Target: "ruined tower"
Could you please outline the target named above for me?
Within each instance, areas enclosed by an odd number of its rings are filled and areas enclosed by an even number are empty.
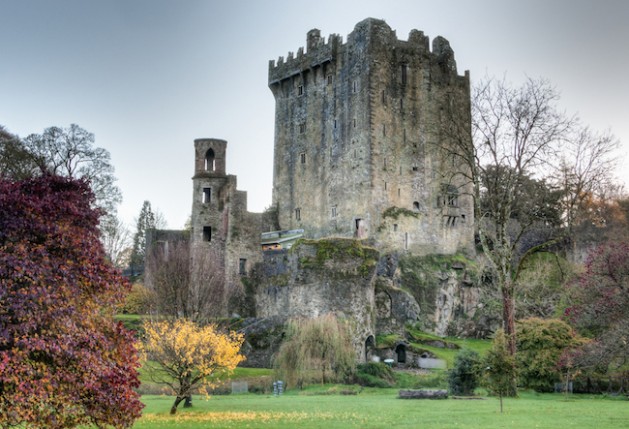
[[[260,243],[260,232],[264,230],[263,214],[247,212],[247,195],[245,191],[237,190],[237,177],[226,173],[226,158],[227,142],[222,139],[195,139],[195,172],[193,178],[193,193],[191,242],[192,258],[192,280],[197,275],[203,276],[201,282],[215,282],[220,286],[216,292],[222,292],[223,308],[227,310],[227,301],[243,293],[240,276],[245,275],[250,267],[261,260]]]
[[[430,51],[428,37],[418,30],[412,30],[407,41],[398,40],[394,31],[383,21],[369,18],[357,24],[345,43],[340,36],[332,34],[325,42],[316,28],[307,33],[307,47],[269,64],[269,86],[275,98],[275,122],[273,203],[277,210],[281,230],[304,229],[305,235],[314,238],[329,236],[355,237],[372,241],[383,251],[407,251],[418,254],[443,253],[471,250],[473,243],[473,205],[464,165],[448,150],[454,143],[471,145],[470,89],[469,74],[458,75],[453,52],[447,40],[441,37],[434,38]]]

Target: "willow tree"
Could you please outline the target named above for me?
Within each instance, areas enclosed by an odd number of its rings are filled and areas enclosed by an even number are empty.
[[[297,319],[289,321],[286,334],[287,338],[283,343],[274,359],[274,364],[279,376],[287,381],[288,385],[301,387],[309,381],[324,383],[344,381],[354,371],[356,356],[352,343],[348,324],[339,320],[332,314],[327,314],[313,319]]]

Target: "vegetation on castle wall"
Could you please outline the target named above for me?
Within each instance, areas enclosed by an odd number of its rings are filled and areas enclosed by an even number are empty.
[[[301,239],[292,247],[291,252],[296,251],[301,245],[315,246],[316,252],[314,259],[308,256],[300,258],[299,262],[302,268],[323,268],[327,261],[333,260],[338,261],[345,261],[349,259],[359,259],[363,261],[358,268],[359,275],[368,276],[377,262],[378,256],[377,250],[369,247],[363,246],[359,240],[340,238],[333,238],[331,239],[323,239],[317,240]]]
[[[401,272],[401,287],[410,292],[417,301],[421,309],[423,314],[430,314],[434,312],[436,303],[437,293],[441,285],[442,281],[446,279],[447,272],[455,272],[460,279],[465,280],[473,284],[477,283],[476,265],[474,261],[468,259],[463,255],[459,254],[451,255],[406,256],[400,259],[399,264]]]
[[[384,211],[382,215],[382,219],[391,218],[396,221],[401,216],[419,218],[420,213],[401,207],[391,206]]]

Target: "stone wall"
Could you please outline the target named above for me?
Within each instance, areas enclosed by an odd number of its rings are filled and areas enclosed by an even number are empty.
[[[285,318],[314,318],[325,314],[332,313],[341,318],[350,320],[353,331],[354,344],[359,362],[365,360],[365,343],[370,336],[375,336],[375,323],[374,282],[378,253],[374,249],[362,246],[358,241],[341,239],[326,239],[317,241],[300,241],[289,251],[278,251],[268,255],[253,280],[255,286],[255,305],[257,318],[268,318],[278,316]]]

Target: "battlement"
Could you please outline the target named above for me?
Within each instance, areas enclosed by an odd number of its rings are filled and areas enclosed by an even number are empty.
[[[320,32],[316,29],[312,29],[308,34],[307,53],[304,53],[304,47],[299,48],[296,55],[292,52],[289,52],[287,58],[280,56],[277,61],[273,60],[269,60],[269,85],[303,72],[305,70],[317,67],[334,60],[339,47],[343,45],[342,37],[336,34],[331,34],[326,44],[325,38],[320,37]]]
[[[372,18],[367,18],[357,24],[345,43],[339,34],[331,34],[328,38],[327,42],[318,29],[312,29],[307,33],[306,50],[302,47],[298,48],[297,53],[289,52],[286,58],[280,56],[277,61],[269,60],[269,86],[314,68],[319,67],[336,60],[338,55],[350,46],[364,42],[379,44],[390,50],[398,49],[411,52],[416,55],[432,55],[441,63],[447,64],[448,68],[456,72],[456,64],[454,60],[454,53],[445,37],[437,36],[433,40],[431,53],[429,37],[421,31],[414,29],[410,31],[408,41],[398,39],[395,31],[391,29],[385,21]]]

